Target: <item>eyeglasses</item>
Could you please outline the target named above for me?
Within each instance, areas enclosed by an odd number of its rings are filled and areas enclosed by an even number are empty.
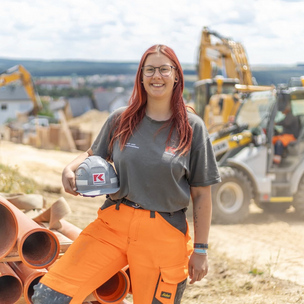
[[[176,67],[168,65],[163,65],[159,67],[154,67],[149,65],[147,66],[143,66],[142,68],[143,74],[147,77],[152,77],[155,73],[156,69],[159,69],[160,74],[165,77],[166,77],[170,76],[172,72],[172,68],[175,69],[176,69]]]

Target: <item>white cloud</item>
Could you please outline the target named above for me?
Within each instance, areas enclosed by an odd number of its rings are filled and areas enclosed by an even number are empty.
[[[122,0],[89,0],[85,1],[75,0],[32,1],[26,0],[2,0],[1,6],[0,57],[16,58],[53,59],[83,59],[87,60],[138,61],[145,50],[154,43],[162,43],[171,46],[176,52],[181,62],[186,63],[196,63],[197,53],[203,26],[208,26],[212,30],[242,43],[246,50],[251,64],[291,64],[304,61],[304,47],[301,40],[304,35],[304,29],[301,25],[304,12],[304,1],[270,0],[215,0],[211,1],[193,0],[156,0],[148,2],[137,0],[126,1]]]

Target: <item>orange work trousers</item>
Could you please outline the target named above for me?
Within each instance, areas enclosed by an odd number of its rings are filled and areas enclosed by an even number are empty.
[[[295,141],[296,141],[296,139],[293,134],[281,134],[283,135],[279,135],[273,136],[272,141],[273,145],[274,144],[278,141],[281,141],[284,147],[287,147],[290,142]]]
[[[93,291],[109,279],[122,268],[129,265],[130,276],[134,304],[147,304],[156,303],[173,304],[178,284],[185,281],[188,275],[188,257],[192,250],[188,224],[186,235],[170,224],[156,211],[152,217],[150,211],[131,207],[121,204],[118,208],[114,205],[98,211],[98,218],[86,227],[80,235],[61,258],[40,281],[42,283],[54,290],[72,297],[70,304],[80,304]]]

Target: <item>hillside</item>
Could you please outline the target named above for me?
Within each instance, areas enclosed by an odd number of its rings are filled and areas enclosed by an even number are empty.
[[[85,76],[98,74],[103,75],[135,75],[138,66],[138,62],[117,62],[95,61],[71,60],[49,60],[51,61],[40,60],[10,59],[0,58],[0,71],[3,71],[16,65],[22,65],[30,72],[33,77],[69,76],[76,74],[79,76]],[[270,66],[252,66],[252,73],[259,85],[267,85],[285,83],[293,76],[299,76],[304,75],[304,65],[285,66],[279,65],[274,65]],[[182,64],[185,75],[196,75],[195,65],[187,64]]]

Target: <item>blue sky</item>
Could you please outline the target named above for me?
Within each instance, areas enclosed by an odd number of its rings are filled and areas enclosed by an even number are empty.
[[[212,30],[243,44],[248,55],[249,63],[253,65],[264,64],[295,64],[304,61],[304,0],[296,1],[278,0],[155,0],[147,2],[142,0],[47,0],[2,0],[0,12],[1,27],[0,34],[0,57],[4,58],[41,59],[49,60],[58,59],[76,59],[108,61],[138,61],[145,50],[150,46],[156,43],[166,44],[174,49],[182,63],[196,64],[198,48],[203,27],[207,26]]]

